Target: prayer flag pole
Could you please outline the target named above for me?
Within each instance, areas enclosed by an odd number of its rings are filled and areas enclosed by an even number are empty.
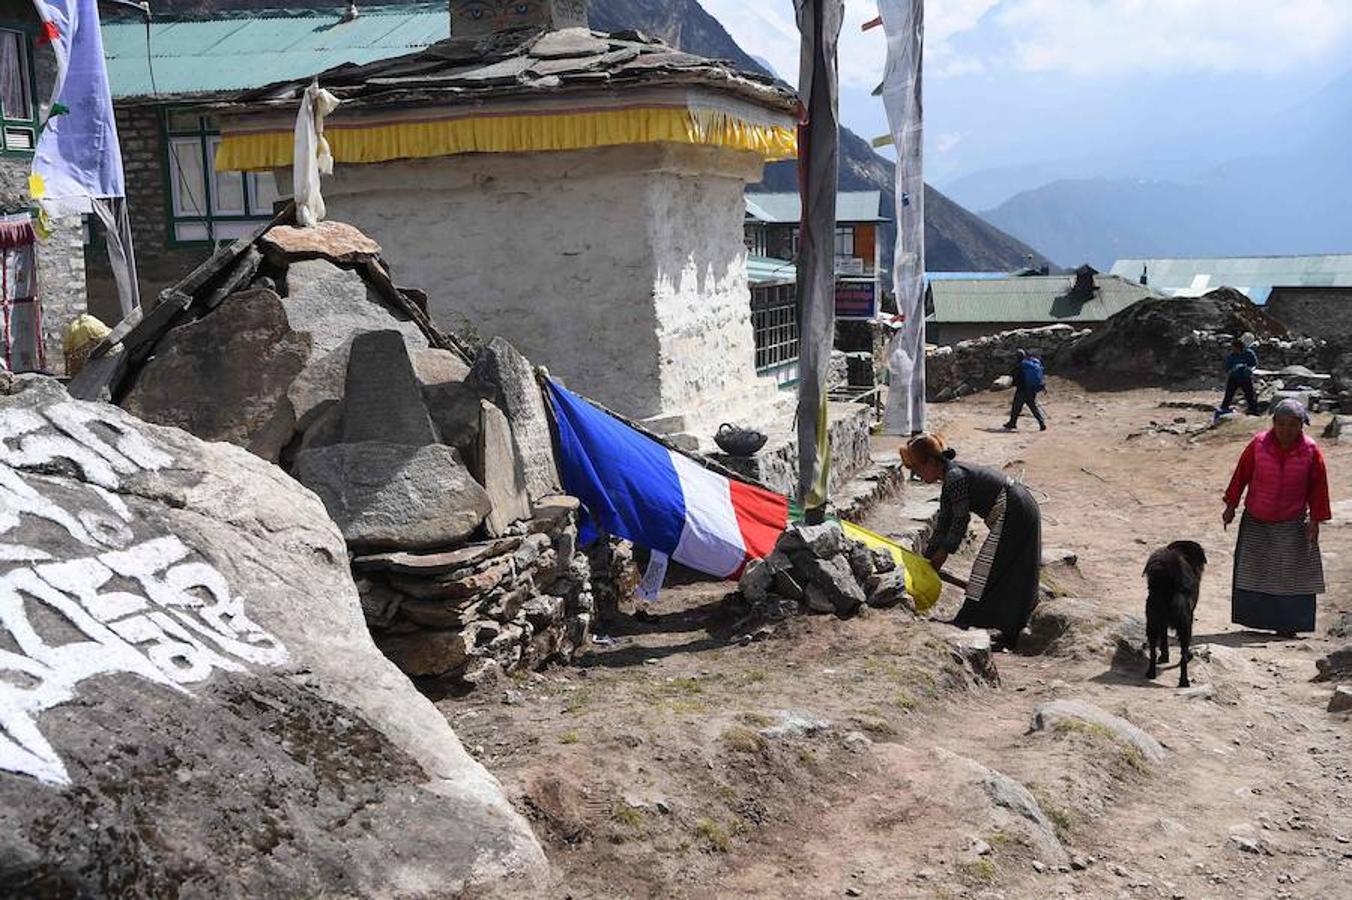
[[[843,0],[794,0],[802,40],[799,79],[800,110],[799,143],[799,174],[802,208],[797,276],[800,311],[800,347],[798,417],[799,473],[797,494],[808,524],[825,521],[831,461],[827,407],[827,376],[835,329],[835,236],[839,143],[837,48],[843,20]]]
[[[925,305],[923,138],[923,68],[924,0],[879,0],[878,4],[888,45],[887,64],[881,91],[897,155],[896,196],[897,244],[892,268],[900,328],[893,334],[888,353],[889,390],[883,430],[892,435],[911,435],[925,430]]]

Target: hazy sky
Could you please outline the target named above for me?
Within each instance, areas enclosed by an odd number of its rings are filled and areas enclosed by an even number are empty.
[[[1054,160],[1109,160],[1139,147],[1178,142],[1174,157],[1187,157],[1187,142],[1212,152],[1217,141],[1250,139],[1264,130],[1264,120],[1305,100],[1352,65],[1352,0],[930,0],[927,6],[926,62],[927,174],[938,185],[980,170]],[[882,75],[885,47],[881,31],[862,32],[861,24],[877,14],[871,0],[847,0],[841,55],[842,115],[846,125],[870,139],[887,129],[879,102],[869,95]],[[791,0],[699,0],[749,53],[769,62],[783,78],[796,82],[798,39]]]

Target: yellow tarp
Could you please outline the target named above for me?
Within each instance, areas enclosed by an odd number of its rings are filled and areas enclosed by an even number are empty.
[[[900,545],[862,527],[842,520],[841,527],[846,536],[873,549],[880,549],[889,552],[903,570],[906,591],[914,599],[917,612],[928,612],[938,601],[943,587],[939,575],[925,558],[908,550]]]
[[[676,143],[719,146],[755,152],[769,162],[797,156],[797,137],[795,127],[752,122],[722,111],[683,108],[639,107],[632,108],[551,114],[533,113],[475,116],[362,124],[328,121],[325,132],[337,163],[373,163],[401,159],[431,158],[465,153],[559,151],[629,144]],[[253,132],[227,130],[216,155],[216,171],[258,171],[292,165],[294,136],[290,128]]]
[[[108,326],[94,316],[87,314],[80,314],[66,329],[63,338],[63,351],[67,354],[76,353],[106,338],[111,332]]]

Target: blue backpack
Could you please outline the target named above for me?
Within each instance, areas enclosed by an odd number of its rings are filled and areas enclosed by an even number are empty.
[[[1023,389],[1029,393],[1036,394],[1045,390],[1045,380],[1043,364],[1039,359],[1031,357],[1020,362],[1020,370]]]

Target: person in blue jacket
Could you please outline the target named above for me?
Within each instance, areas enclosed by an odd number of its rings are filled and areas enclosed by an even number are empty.
[[[1005,430],[1016,430],[1019,417],[1025,405],[1037,421],[1041,431],[1046,431],[1047,427],[1044,415],[1037,402],[1037,395],[1045,390],[1045,380],[1042,362],[1037,357],[1031,356],[1022,348],[1016,351],[1015,365],[1011,373],[1013,381],[1014,394],[1009,421],[1003,426]]]
[[[1231,352],[1226,356],[1224,364],[1227,375],[1227,383],[1223,401],[1220,408],[1221,412],[1230,412],[1235,395],[1239,391],[1243,392],[1249,416],[1259,415],[1257,400],[1253,380],[1253,373],[1258,365],[1257,355],[1251,346],[1247,346],[1241,337],[1232,341]]]

